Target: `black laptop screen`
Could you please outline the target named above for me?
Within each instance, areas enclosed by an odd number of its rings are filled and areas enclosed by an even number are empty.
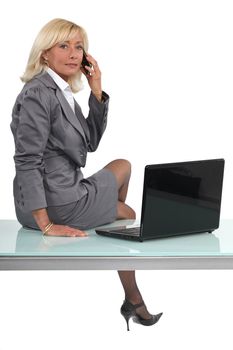
[[[141,223],[143,232],[147,236],[165,236],[188,233],[211,231],[215,229],[219,226],[219,220],[221,201],[224,161],[221,159],[217,160],[213,160],[189,162],[159,165],[150,165],[145,168],[143,203]]]

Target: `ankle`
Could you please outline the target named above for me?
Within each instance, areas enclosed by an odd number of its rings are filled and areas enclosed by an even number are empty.
[[[130,296],[130,297],[125,296],[125,300],[126,300],[132,304],[132,305],[136,305],[139,304],[144,303],[144,302],[141,296],[135,296],[137,297],[133,296],[134,297]]]

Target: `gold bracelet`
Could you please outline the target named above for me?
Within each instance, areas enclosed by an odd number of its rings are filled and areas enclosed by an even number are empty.
[[[51,228],[54,224],[51,222],[50,223],[46,225],[44,231],[42,231],[43,235],[45,235]]]

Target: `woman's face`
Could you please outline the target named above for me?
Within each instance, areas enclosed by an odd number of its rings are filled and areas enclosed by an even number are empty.
[[[78,32],[73,38],[68,41],[60,42],[58,43],[50,49],[45,52],[43,56],[47,62],[49,67],[53,70],[66,81],[78,72],[80,69],[83,56],[83,41],[81,36]]]

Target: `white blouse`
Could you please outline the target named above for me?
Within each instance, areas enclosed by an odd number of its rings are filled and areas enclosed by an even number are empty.
[[[74,98],[70,87],[68,83],[64,80],[55,72],[50,68],[48,68],[47,71],[48,73],[61,90],[64,96],[68,102],[72,109],[75,114],[74,102]]]

